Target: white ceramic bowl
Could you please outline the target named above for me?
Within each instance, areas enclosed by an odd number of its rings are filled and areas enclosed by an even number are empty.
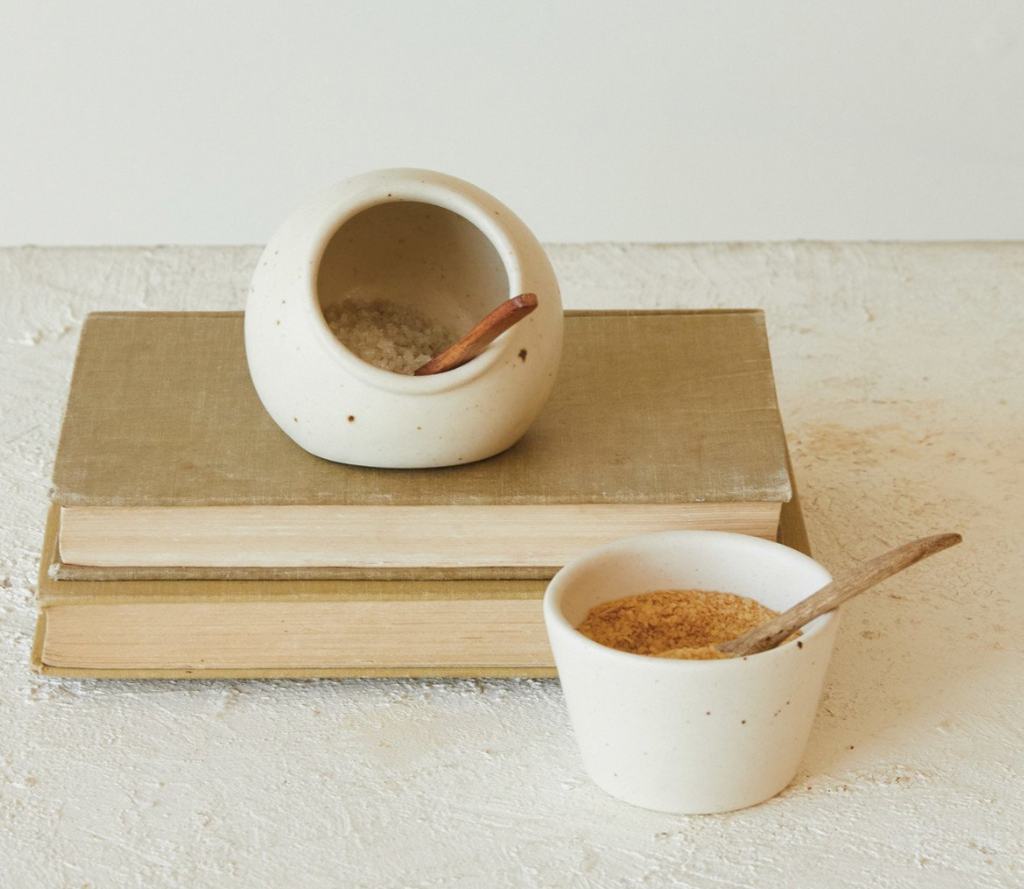
[[[744,535],[707,531],[670,531],[627,538],[584,555],[564,567],[551,581],[544,599],[544,616],[568,710],[586,770],[598,786],[617,798],[649,809],[688,814],[723,812],[756,804],[778,793],[793,779],[810,732],[838,626],[838,612],[831,612],[806,625],[801,637],[773,650],[744,658],[701,661],[663,659],[620,652],[587,639],[575,629],[594,605],[630,595],[671,588],[730,592],[750,597],[780,612],[829,583],[830,574],[812,559],[783,545]]]
[[[496,199],[467,182],[432,171],[393,168],[347,179],[303,204],[285,222],[265,248],[253,276],[245,317],[246,353],[254,386],[268,413],[289,436],[310,453],[339,462],[387,468],[435,467],[473,462],[501,452],[522,436],[550,394],[561,355],[563,312],[557,281],[544,250],[520,219]],[[365,362],[339,342],[326,323],[323,310],[349,299],[365,302],[382,299],[412,308],[428,320],[443,323],[460,337],[503,300],[524,292],[537,293],[539,308],[493,342],[479,357],[448,373],[421,377],[398,375]]]

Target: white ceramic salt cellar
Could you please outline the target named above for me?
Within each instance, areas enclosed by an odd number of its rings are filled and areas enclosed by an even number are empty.
[[[524,434],[551,392],[561,353],[563,317],[560,295],[551,264],[536,238],[516,215],[487,193],[460,179],[427,170],[391,169],[368,173],[344,181],[298,207],[267,244],[254,274],[245,314],[246,355],[255,389],[269,414],[294,441],[311,453],[333,461],[385,468],[439,467],[474,462],[506,450]],[[325,312],[349,299],[362,303],[383,300],[409,309],[461,336],[502,301],[526,291],[537,294],[539,307],[462,367],[432,376],[402,375],[364,362],[338,340],[325,320]]]

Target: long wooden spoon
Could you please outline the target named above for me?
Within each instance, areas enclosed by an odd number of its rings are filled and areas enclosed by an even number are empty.
[[[451,370],[467,362],[481,353],[493,340],[537,308],[538,302],[536,295],[532,293],[525,293],[505,301],[478,323],[466,336],[414,371],[415,375],[432,375]]]
[[[736,638],[715,646],[719,651],[735,657],[753,654],[774,648],[798,629],[817,617],[834,609],[844,602],[925,558],[961,542],[961,534],[949,533],[922,538],[887,552],[844,573],[821,589],[782,614]]]

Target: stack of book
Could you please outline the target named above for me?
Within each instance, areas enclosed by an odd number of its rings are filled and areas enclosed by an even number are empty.
[[[100,677],[554,676],[539,602],[549,577],[578,554],[621,537],[657,530],[702,528],[753,534],[807,549],[776,399],[763,313],[745,310],[677,312],[568,312],[564,358],[554,392],[540,417],[517,446],[485,462],[443,469],[385,470],[333,464],[301,451],[266,415],[247,376],[241,313],[103,313],[90,315],[84,326],[59,445],[38,591],[39,621],[33,663],[45,674]]]

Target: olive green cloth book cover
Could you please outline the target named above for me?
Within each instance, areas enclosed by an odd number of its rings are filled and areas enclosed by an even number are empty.
[[[576,554],[615,537],[669,528],[712,528],[775,537],[781,506],[793,497],[763,315],[759,310],[566,313],[564,359],[551,398],[524,438],[508,451],[480,463],[431,470],[384,470],[336,464],[310,455],[293,443],[266,414],[248,378],[241,313],[101,313],[90,315],[84,326],[54,470],[52,501],[61,508],[60,550],[50,576],[64,580],[174,579],[344,579],[545,578]]]

